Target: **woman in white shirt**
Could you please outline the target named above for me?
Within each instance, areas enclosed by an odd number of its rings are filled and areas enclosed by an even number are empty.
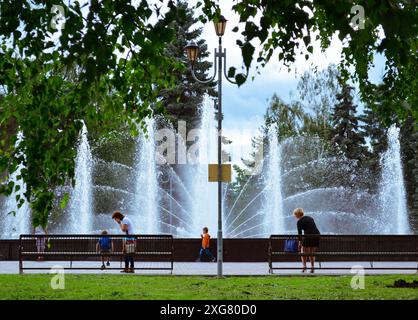
[[[125,273],[134,273],[134,257],[136,249],[136,241],[134,237],[128,237],[123,239],[123,246],[122,250],[125,255],[125,268],[120,272]],[[132,222],[129,218],[118,211],[116,211],[112,214],[112,218],[119,224],[121,231],[128,235],[134,233],[134,227]]]

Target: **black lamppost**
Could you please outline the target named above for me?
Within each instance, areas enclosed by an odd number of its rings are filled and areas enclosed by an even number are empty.
[[[215,68],[213,76],[207,80],[200,80],[195,76],[194,67],[199,54],[199,46],[194,42],[189,42],[185,48],[186,53],[191,66],[191,73],[195,81],[205,84],[212,82],[217,74],[218,97],[217,101],[218,117],[217,115],[218,127],[218,180],[217,178],[218,186],[218,222],[217,245],[217,273],[218,277],[222,277],[223,250],[222,219],[222,153],[222,75],[222,70],[223,68],[225,77],[230,82],[235,84],[237,83],[228,78],[225,65],[226,65],[226,49],[222,49],[222,37],[225,31],[227,20],[222,16],[214,22],[214,25],[216,34],[219,38],[219,43],[218,50],[214,48],[214,66]],[[224,66],[222,67],[222,61],[224,62]]]

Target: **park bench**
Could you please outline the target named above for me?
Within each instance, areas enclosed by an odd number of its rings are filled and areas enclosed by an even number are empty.
[[[324,266],[324,262],[355,261],[369,262],[370,266],[363,269],[392,270],[418,270],[418,235],[321,235],[319,245],[315,254],[316,266],[324,270],[347,269],[351,269],[352,266]],[[269,273],[273,273],[273,270],[296,269],[300,269],[302,266],[289,265],[282,262],[300,262],[301,255],[309,255],[298,252],[284,252],[285,240],[297,240],[300,238],[296,235],[271,235],[269,239],[268,257]],[[376,266],[376,262],[380,261],[411,261],[416,262],[416,267],[396,264],[381,266]],[[302,239],[310,237],[306,234]]]
[[[41,255],[45,261],[53,261],[68,262],[68,265],[63,266],[63,269],[83,270],[100,269],[100,264],[93,268],[90,263],[88,266],[76,263],[80,261],[99,261],[102,256],[110,256],[113,267],[105,267],[109,270],[116,269],[123,269],[123,262],[125,254],[122,250],[122,242],[126,235],[105,235],[112,240],[114,247],[114,251],[104,254],[96,250],[96,244],[103,235],[63,235],[53,234],[51,235],[21,235],[19,242],[19,270],[21,274],[25,270],[46,270],[52,268],[43,263],[31,263],[27,266],[23,265],[25,261],[34,261],[39,255],[37,251],[36,242],[37,239],[47,239],[47,245],[44,252]],[[142,270],[168,270],[172,273],[174,261],[173,235],[129,235],[129,238],[136,238],[136,246],[134,255],[135,261],[139,261],[140,266],[136,263],[135,269]],[[119,267],[115,266],[114,260],[120,261]]]

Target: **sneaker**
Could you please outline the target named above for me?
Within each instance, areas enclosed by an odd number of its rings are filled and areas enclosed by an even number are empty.
[[[108,261],[107,260],[106,266],[110,266],[110,262]]]
[[[213,259],[210,261],[215,262],[217,261],[216,258],[211,258]]]
[[[127,273],[135,273],[135,270],[133,268],[129,268],[131,269],[128,269]]]
[[[105,269],[105,265],[103,264],[102,263],[101,270],[104,270]]]
[[[129,269],[125,268],[119,272],[123,273],[129,273]]]

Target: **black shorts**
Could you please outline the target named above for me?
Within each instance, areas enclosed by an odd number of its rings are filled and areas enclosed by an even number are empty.
[[[305,247],[319,247],[320,237],[319,235],[307,235],[307,237],[304,237],[302,241],[302,246]]]

